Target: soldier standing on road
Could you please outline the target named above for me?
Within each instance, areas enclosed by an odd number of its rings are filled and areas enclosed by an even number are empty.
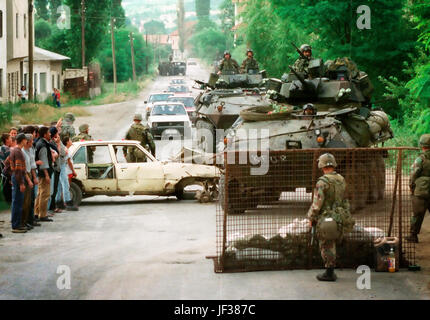
[[[411,222],[410,235],[405,239],[414,243],[418,243],[418,235],[420,232],[426,211],[430,209],[430,134],[423,134],[420,139],[419,142],[422,152],[412,165],[412,174],[410,178],[410,189],[412,193],[413,216],[411,218]]]
[[[346,188],[346,184],[344,178],[334,170],[337,164],[333,155],[329,153],[325,153],[318,158],[318,168],[322,169],[324,175],[317,180],[313,202],[307,215],[313,228],[316,226],[321,254],[326,270],[323,274],[318,274],[317,279],[321,281],[336,281],[337,277],[334,272],[336,264],[336,240],[340,239],[343,233],[347,233],[351,231],[354,223],[349,212],[349,204],[344,198],[344,193]]]
[[[304,54],[300,56],[295,62],[293,66],[294,70],[299,73],[303,73],[307,74],[308,72],[308,68],[309,62],[312,58],[312,50],[311,46],[307,44],[303,44],[302,46],[301,44],[300,51]]]
[[[79,126],[79,135],[77,135],[72,138],[72,142],[78,142],[83,140],[85,141],[89,141],[93,140],[91,136],[89,134],[89,125],[87,124],[81,124],[83,125]],[[87,148],[88,156],[88,162],[91,163],[93,162],[93,157],[95,149],[93,148]]]
[[[155,144],[152,135],[149,131],[149,128],[141,124],[142,118],[142,114],[135,114],[133,120],[134,122],[131,126],[126,135],[126,140],[135,140],[140,141],[142,146],[147,150],[155,157]],[[128,147],[126,151],[124,148],[124,154],[128,162],[145,162],[146,158],[145,154],[140,150],[134,147]]]
[[[243,60],[241,67],[242,72],[247,73],[248,73],[249,70],[259,70],[259,66],[257,61],[254,59],[253,54],[254,56],[253,51],[252,49],[248,49],[246,53],[247,57],[247,58]]]
[[[229,72],[239,73],[239,65],[236,60],[232,59],[229,51],[225,51],[224,53],[224,57],[220,63],[219,68],[218,74],[223,74]]]
[[[75,116],[71,113],[66,113],[65,118],[64,116],[64,121],[62,124],[60,134],[61,140],[62,140],[67,136],[71,138],[75,137],[76,134],[75,129],[73,126],[73,124],[75,120]]]

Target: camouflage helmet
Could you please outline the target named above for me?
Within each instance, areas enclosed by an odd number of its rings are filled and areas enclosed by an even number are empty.
[[[143,121],[142,120],[142,116],[143,115],[136,113],[134,116],[133,120]]]
[[[82,133],[89,129],[89,125],[87,124],[81,124],[83,125],[79,126],[79,132]]]
[[[308,51],[312,51],[312,49],[310,45],[308,44],[302,44],[300,48],[300,51],[303,52]]]
[[[420,137],[419,144],[422,147],[430,147],[430,134],[424,134]]]
[[[248,48],[246,52],[247,55],[248,53],[249,52],[254,53],[252,49],[250,48]]]
[[[231,56],[230,52],[227,50],[224,51],[224,56],[228,54],[229,55]]]
[[[318,158],[318,168],[322,168],[330,166],[334,167],[338,166],[337,165],[335,158],[332,154],[328,153],[325,153]]]
[[[75,116],[71,113],[66,113],[64,117],[65,120],[71,122],[75,121]]]

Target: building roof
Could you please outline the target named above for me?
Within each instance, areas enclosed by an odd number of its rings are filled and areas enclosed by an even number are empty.
[[[46,50],[35,46],[34,49],[34,61],[59,61],[70,60],[70,57],[65,56]],[[24,61],[28,61],[28,57],[24,59]]]
[[[169,42],[169,35],[161,34],[149,34],[145,37],[147,37],[148,42],[152,43],[163,44],[168,44]]]

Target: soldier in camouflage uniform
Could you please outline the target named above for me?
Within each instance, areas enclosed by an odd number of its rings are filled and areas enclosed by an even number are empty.
[[[135,114],[134,119],[133,117],[134,122],[131,126],[126,135],[125,140],[136,140],[141,142],[141,145],[153,155],[155,156],[155,144],[152,135],[149,131],[149,128],[141,124],[142,118],[142,114]],[[145,154],[140,150],[134,147],[129,147],[124,151],[127,162],[145,162],[146,158]]]
[[[258,71],[259,70],[259,66],[257,61],[253,58],[253,51],[252,49],[248,49],[246,54],[247,56],[248,57],[244,60],[243,61],[241,67],[241,71],[245,73],[248,73],[248,70],[253,69]]]
[[[219,68],[218,74],[223,74],[227,72],[230,72],[239,73],[239,65],[236,60],[232,59],[229,51],[225,51],[224,53],[224,57],[220,63]]]
[[[410,235],[405,239],[418,244],[418,235],[420,232],[426,211],[430,209],[430,134],[423,134],[421,137],[419,142],[422,152],[412,165],[412,174],[410,178],[410,189],[412,193],[413,216],[411,218],[411,224]]]
[[[72,142],[78,142],[83,140],[85,141],[89,141],[93,140],[91,136],[89,134],[89,125],[87,124],[81,124],[83,125],[79,126],[79,135],[77,135],[72,138]],[[89,163],[93,163],[93,157],[95,149],[91,148],[87,148],[88,156],[88,161]]]
[[[344,202],[344,194],[346,186],[344,178],[339,174],[335,172],[335,168],[337,165],[334,156],[328,153],[327,153],[320,156],[318,160],[318,166],[325,174],[317,180],[313,202],[309,210],[307,215],[313,227],[316,226],[318,231],[318,227],[321,226],[322,220],[327,217],[327,213],[333,211],[333,206]],[[321,233],[317,232],[319,240],[319,244],[321,255],[325,265],[326,270],[325,273],[318,275],[317,279],[321,281],[336,281],[337,277],[334,272],[334,270],[336,263],[336,240],[329,240],[321,237]]]
[[[60,137],[62,141],[66,136],[68,136],[72,139],[76,134],[75,129],[73,126],[75,119],[74,115],[71,113],[66,113],[65,118],[64,116],[64,121],[61,126]]]
[[[295,62],[293,66],[294,70],[299,73],[303,73],[307,76],[309,62],[312,58],[312,50],[311,46],[307,44],[303,44],[300,48],[300,50],[303,54],[303,56],[300,56]]]

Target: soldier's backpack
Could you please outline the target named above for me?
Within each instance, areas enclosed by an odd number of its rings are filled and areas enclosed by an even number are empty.
[[[430,161],[424,154],[420,155],[420,156],[423,161],[423,170],[425,175],[422,176],[416,179],[415,182],[414,195],[420,198],[429,199],[430,197],[430,176],[427,175],[428,171],[430,171]]]

